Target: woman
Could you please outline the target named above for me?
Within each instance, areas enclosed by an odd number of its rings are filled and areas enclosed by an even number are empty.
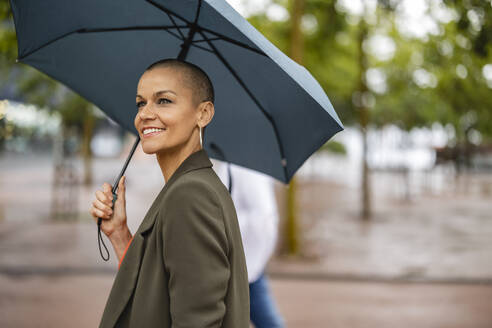
[[[206,73],[193,64],[173,59],[165,59],[157,62],[148,67],[138,82],[136,101],[137,111],[134,123],[141,139],[141,145],[146,154],[155,154],[166,183],[151,206],[136,233],[132,236],[126,223],[124,176],[119,182],[118,197],[111,211],[112,196],[109,183],[103,184],[103,190],[98,190],[90,211],[95,220],[100,216],[103,220],[100,228],[110,240],[120,261],[119,268],[99,327],[249,327],[249,295],[247,270],[238,221],[232,200],[226,188],[212,169],[212,164],[206,152],[202,147],[202,129],[212,121],[214,113],[214,100],[213,87]]]

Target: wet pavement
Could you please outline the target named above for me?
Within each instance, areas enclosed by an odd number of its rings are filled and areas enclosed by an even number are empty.
[[[445,285],[401,283],[395,284],[368,282],[349,282],[325,280],[284,279],[272,278],[271,289],[278,303],[279,310],[285,318],[287,327],[311,328],[373,328],[416,327],[423,328],[432,327],[461,328],[465,327],[482,328],[491,328],[490,302],[492,291],[492,286],[468,285]],[[4,328],[33,327],[69,327],[73,328],[97,327],[114,277],[108,274],[72,274],[67,275],[39,275],[14,277],[0,274],[0,326]]]
[[[399,280],[477,282],[492,282],[492,227],[491,202],[487,196],[474,196],[457,194],[444,196],[424,195],[417,197],[410,201],[396,199],[389,196],[382,196],[375,199],[372,219],[368,222],[362,221],[358,215],[357,198],[350,193],[351,189],[328,182],[305,181],[300,188],[299,205],[304,233],[301,242],[307,259],[302,262],[309,265],[309,271],[303,266],[299,271],[336,277],[348,277]],[[298,260],[278,257],[269,263],[275,271],[296,270]]]
[[[492,327],[492,269],[492,222],[488,184],[492,185],[492,178],[486,175],[469,176],[465,189],[453,189],[456,184],[442,176],[413,176],[411,180],[421,184],[412,186],[409,199],[403,190],[401,176],[382,173],[373,173],[374,216],[371,222],[362,222],[358,217],[359,194],[357,186],[339,179],[340,164],[325,175],[312,176],[313,160],[300,170],[298,200],[302,225],[302,258],[281,256],[280,244],[268,267],[272,290],[289,327]],[[117,269],[116,257],[112,252],[110,262],[104,262],[100,257],[97,245],[96,226],[88,212],[95,190],[104,182],[112,183],[125,159],[94,159],[94,187],[76,189],[80,201],[70,204],[79,215],[69,220],[54,220],[51,209],[53,167],[50,157],[33,154],[27,155],[9,154],[0,158],[0,327],[96,327]],[[134,232],[164,181],[154,158],[138,152],[127,170],[127,207],[130,230]],[[277,183],[280,206],[285,187]],[[429,181],[441,181],[438,187]]]

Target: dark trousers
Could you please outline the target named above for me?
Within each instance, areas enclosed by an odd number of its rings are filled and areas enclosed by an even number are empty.
[[[249,284],[250,298],[250,319],[256,328],[284,328],[284,321],[277,309],[273,298],[272,298],[268,280],[263,272],[262,275],[255,281]]]

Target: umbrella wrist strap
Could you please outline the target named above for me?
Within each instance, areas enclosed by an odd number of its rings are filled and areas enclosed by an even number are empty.
[[[104,261],[108,261],[110,257],[110,255],[107,246],[106,246],[102,237],[101,231],[101,227],[102,219],[98,217],[98,243],[99,251],[101,256]],[[113,198],[112,199],[112,204],[111,208],[114,209],[114,205],[117,198],[117,193],[114,191],[112,191]],[[101,244],[102,244],[105,250],[106,256],[104,255],[102,251]]]
[[[100,228],[101,219],[99,219],[98,224],[98,243],[99,251],[103,260],[106,261],[108,261],[110,257],[108,249],[105,244],[101,234],[101,226]],[[101,244],[102,244],[105,250],[106,256],[103,253],[101,248]]]

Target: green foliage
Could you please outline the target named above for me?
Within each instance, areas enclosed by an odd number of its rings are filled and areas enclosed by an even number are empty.
[[[345,146],[341,143],[336,141],[331,140],[327,142],[318,150],[324,152],[328,152],[342,155],[346,155],[347,153]]]
[[[347,24],[344,14],[337,12],[335,8],[336,0],[307,0],[304,7],[305,14],[315,18],[317,23],[317,29],[312,33],[305,33],[304,56],[303,64],[320,83],[330,99],[341,119],[345,123],[353,122],[355,118],[351,102],[353,88],[357,81],[357,67],[353,65],[357,51],[354,36],[357,32],[356,27]],[[249,17],[248,21],[261,32],[284,53],[289,54],[289,36],[291,20],[272,22],[264,13]],[[290,1],[274,1],[283,6],[290,12]],[[348,44],[337,42],[337,38],[346,40]]]
[[[84,120],[88,115],[92,115],[92,105],[80,96],[46,75],[27,65],[20,63],[14,63],[17,56],[17,42],[12,15],[8,1],[0,1],[0,91],[14,84],[15,93],[14,97],[27,103],[31,103],[42,107],[46,107],[52,110],[57,110],[61,115],[64,126],[72,126],[77,128],[82,133]]]
[[[415,127],[429,126],[436,122],[453,125],[458,135],[465,136],[467,130],[476,129],[486,138],[492,136],[492,103],[491,90],[482,74],[482,66],[492,63],[492,6],[489,1],[473,0],[444,0],[444,4],[456,13],[457,19],[444,23],[435,19],[441,33],[420,39],[406,36],[400,33],[396,26],[396,20],[398,1],[385,1],[379,0],[374,19],[367,19],[368,38],[377,33],[390,37],[395,44],[395,55],[389,60],[382,60],[366,52],[369,68],[376,68],[386,76],[386,91],[381,93],[369,90],[367,97],[374,99],[370,108],[370,124],[377,126],[396,124],[407,131]],[[353,104],[354,91],[358,90],[360,75],[358,44],[360,26],[352,21],[365,18],[353,18],[346,12],[340,11],[335,0],[306,0],[305,14],[315,18],[317,25],[315,31],[305,31],[305,50],[303,64],[322,85],[344,124],[358,123],[358,109]],[[249,18],[253,24],[284,52],[288,53],[288,35],[290,20],[279,22],[270,22],[264,14]],[[414,76],[419,73],[428,75],[436,81],[430,85],[417,84]],[[289,10],[290,1],[275,1]],[[446,47],[452,49],[449,54],[442,50]]]
[[[443,0],[449,7],[454,9],[457,13],[459,18],[455,24],[458,33],[463,33],[471,38],[473,52],[478,56],[484,58],[490,58],[492,43],[492,5],[490,1],[478,0]],[[477,29],[477,19],[478,21],[481,28]]]
[[[443,0],[444,4],[456,13],[456,19],[445,23],[435,20],[441,32],[423,39],[413,38],[402,35],[395,24],[399,1],[379,0],[375,19],[366,19],[369,38],[376,34],[383,34],[391,38],[396,46],[394,56],[389,60],[382,60],[366,52],[368,68],[375,68],[382,72],[386,79],[386,91],[379,93],[369,89],[366,96],[375,100],[369,107],[371,124],[377,126],[396,124],[407,131],[414,127],[429,126],[435,122],[453,125],[459,136],[463,137],[471,129],[476,129],[486,138],[492,138],[492,103],[491,90],[482,74],[482,66],[492,63],[492,6],[489,1],[475,0]],[[340,10],[336,0],[305,0],[304,16],[315,22],[315,29],[304,30],[304,43],[303,64],[321,84],[343,122],[348,125],[359,123],[359,110],[354,104],[354,92],[360,88],[360,55],[358,47],[360,34],[360,27],[356,20],[365,19]],[[43,74],[23,64],[15,64],[17,49],[14,26],[8,1],[0,1],[0,92],[5,84],[15,84],[18,95],[26,101],[56,109],[62,113],[63,121],[69,125],[81,126],[84,118],[90,111],[90,105],[83,99]],[[292,20],[270,21],[265,12],[248,18],[250,22],[283,52],[290,54],[290,35]],[[422,86],[415,82],[415,75],[418,70],[436,78],[435,86]],[[292,0],[273,0],[291,13]]]
[[[0,72],[4,72],[15,60],[17,52],[16,46],[17,46],[15,31],[12,15],[8,1],[0,1]],[[0,82],[1,83],[5,74],[0,74]]]

